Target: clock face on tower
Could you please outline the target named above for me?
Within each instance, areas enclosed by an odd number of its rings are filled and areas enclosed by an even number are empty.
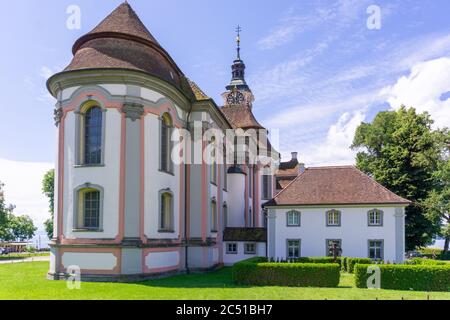
[[[232,91],[234,92],[229,93],[227,97],[227,104],[230,105],[234,105],[241,104],[243,103],[245,99],[243,94],[241,92],[237,91]]]

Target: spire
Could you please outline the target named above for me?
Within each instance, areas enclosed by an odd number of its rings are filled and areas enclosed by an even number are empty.
[[[230,84],[225,88],[230,91],[234,90],[251,91],[247,84],[245,80],[245,68],[246,68],[245,64],[241,59],[241,36],[242,28],[238,25],[236,29],[237,37],[236,36],[237,50],[237,57],[232,66],[232,79]]]
[[[237,60],[241,60],[240,55],[240,44],[241,40],[240,37],[240,33],[242,30],[242,28],[238,25],[236,29],[237,35],[236,41],[237,43]]]

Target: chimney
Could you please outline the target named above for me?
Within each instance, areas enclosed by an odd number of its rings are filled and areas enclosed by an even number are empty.
[[[291,153],[292,157],[291,161],[298,161],[297,157],[298,159],[298,152],[293,152]]]

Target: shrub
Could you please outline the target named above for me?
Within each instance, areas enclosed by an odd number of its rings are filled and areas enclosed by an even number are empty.
[[[268,259],[256,257],[236,263],[233,267],[232,272],[233,281],[239,284],[254,285],[285,286],[312,287],[338,287],[340,276],[340,269],[338,264],[316,263],[276,263],[266,262]]]
[[[341,270],[345,272],[347,272],[347,257],[342,257],[341,260]]]
[[[450,265],[450,264],[447,263],[443,261],[429,259],[419,258],[412,258],[414,259],[406,260],[405,263],[407,265]]]
[[[381,276],[380,286],[382,289],[405,290],[428,291],[450,291],[450,266],[446,265],[379,265]],[[367,288],[367,280],[370,274],[367,274],[367,265],[359,264],[355,266],[355,280],[357,288]]]
[[[440,249],[432,248],[423,248],[419,250],[418,250],[423,256],[429,259],[433,259],[435,257],[439,260],[450,260],[450,252],[448,252],[444,254],[444,251]]]
[[[333,257],[299,257],[301,258],[296,258],[294,261],[298,263],[335,263],[339,264],[340,267],[341,265],[341,257],[338,257],[335,262]]]
[[[354,267],[357,264],[373,264],[373,263],[372,259],[368,258],[355,258],[347,257],[346,262],[346,271],[350,273],[353,273]]]

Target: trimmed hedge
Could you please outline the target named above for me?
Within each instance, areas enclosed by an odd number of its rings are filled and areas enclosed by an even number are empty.
[[[346,262],[346,271],[350,273],[353,273],[354,267],[357,264],[373,264],[373,260],[369,258],[355,258],[347,257]]]
[[[341,257],[341,270],[345,272],[347,272],[347,257]]]
[[[380,269],[381,273],[380,286],[382,289],[403,290],[430,291],[450,291],[450,266],[438,265],[377,265]],[[359,264],[355,266],[355,280],[357,288],[367,288],[367,279],[372,274],[367,274],[367,265]]]
[[[327,264],[333,263],[337,263],[340,267],[341,265],[341,257],[337,257],[336,262],[333,257],[302,257],[294,259],[294,262],[299,263],[329,263]]]
[[[428,259],[420,258],[412,258],[414,259],[406,260],[405,263],[407,265],[449,265],[450,267],[450,264],[449,264],[444,261]]]
[[[266,262],[268,259],[256,257],[236,263],[233,267],[232,272],[233,281],[238,284],[268,286],[285,286],[308,287],[337,287],[340,279],[340,266],[336,263],[332,264],[322,263],[280,263]]]

